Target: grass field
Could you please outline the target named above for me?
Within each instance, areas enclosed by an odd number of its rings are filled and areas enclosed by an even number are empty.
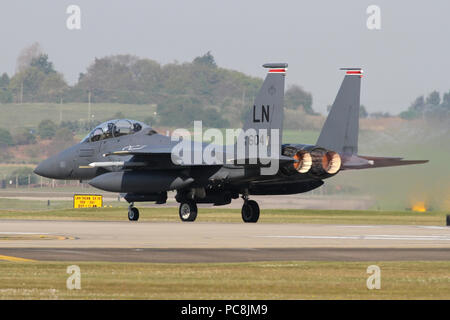
[[[287,129],[283,130],[283,143],[304,144],[315,144],[319,136],[320,131],[304,130],[285,130]]]
[[[450,299],[450,262],[298,262],[287,262],[228,263],[222,264],[162,264],[140,263],[66,262],[30,262],[24,263],[0,262],[0,299]],[[377,264],[381,270],[381,290],[367,290],[366,281],[369,276],[366,272],[368,265]],[[67,290],[66,281],[69,276],[66,272],[66,268],[73,264],[79,265],[81,272],[81,290]]]
[[[11,174],[14,171],[18,169],[25,168],[31,168],[33,169],[37,166],[34,164],[9,164],[1,163],[0,166],[0,178],[4,177],[2,176],[7,176]]]
[[[446,213],[437,211],[424,213],[405,211],[387,211],[327,210],[267,209],[262,209],[259,223],[313,223],[336,224],[394,224],[417,225],[445,225]],[[127,220],[127,202],[105,202],[106,208],[73,209],[69,209],[72,205],[72,201],[58,201],[52,200],[49,208],[46,201],[32,200],[0,199],[0,219],[29,219],[52,220],[96,220],[119,221]],[[196,221],[205,222],[241,222],[241,214],[239,209],[217,208],[199,208],[199,214]],[[179,221],[178,208],[174,207],[140,207],[140,221]]]

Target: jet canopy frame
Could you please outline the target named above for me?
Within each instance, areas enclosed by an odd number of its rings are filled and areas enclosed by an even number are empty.
[[[94,128],[81,142],[95,142],[111,138],[118,137],[126,135],[134,134],[150,127],[146,124],[140,121],[127,119],[114,119],[102,123]]]

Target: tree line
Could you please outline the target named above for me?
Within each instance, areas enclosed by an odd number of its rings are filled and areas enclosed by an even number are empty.
[[[18,57],[16,71],[11,77],[5,72],[0,77],[0,103],[84,103],[88,102],[97,103],[151,104],[157,104],[157,114],[147,119],[152,125],[171,126],[187,126],[191,120],[202,118],[206,127],[239,127],[254,98],[262,83],[262,79],[246,75],[240,72],[219,67],[216,63],[213,55],[209,52],[195,58],[192,62],[180,63],[175,62],[163,65],[153,60],[129,55],[117,55],[95,58],[84,73],[80,73],[76,84],[69,85],[62,74],[56,70],[48,55],[43,51],[39,44],[35,43],[21,51]],[[450,91],[442,96],[435,90],[426,97],[420,96],[399,116],[405,119],[415,119],[421,117],[448,117],[450,108]],[[292,85],[286,90],[285,103],[287,114],[298,115],[289,119],[289,125],[293,128],[300,128],[304,127],[302,114],[313,115],[317,114],[313,108],[313,96],[299,85]],[[387,113],[369,113],[363,105],[360,115],[363,119],[368,116],[376,118],[392,116]]]
[[[210,52],[196,58],[192,62],[180,63],[176,62],[162,65],[153,60],[129,55],[115,55],[95,59],[85,72],[79,74],[78,81],[73,85],[68,85],[62,74],[57,71],[47,55],[37,43],[21,51],[18,58],[16,72],[11,78],[4,72],[0,78],[0,103],[23,103],[46,102],[61,103],[76,102],[142,104],[156,104],[158,113],[153,122],[168,126],[186,125],[186,122],[201,114],[205,126],[218,127],[238,126],[242,120],[242,109],[247,110],[262,83],[261,79],[249,76],[237,71],[218,67],[213,56]],[[314,114],[312,107],[312,95],[295,84],[286,91],[286,107],[293,109],[299,109],[309,114]]]
[[[80,129],[78,122],[64,121],[58,125],[51,120],[45,119],[39,123],[36,130],[26,128],[22,128],[12,135],[8,129],[0,128],[0,147],[6,147],[24,145],[34,144],[38,137],[43,140],[48,139],[52,139],[56,137],[61,140],[65,141],[73,139],[73,133]],[[88,130],[88,127],[83,127],[84,131]]]
[[[443,94],[442,99],[440,93],[437,91],[433,91],[426,97],[422,95],[416,98],[411,104],[407,110],[400,113],[400,117],[404,119],[431,118],[450,118],[450,91]]]

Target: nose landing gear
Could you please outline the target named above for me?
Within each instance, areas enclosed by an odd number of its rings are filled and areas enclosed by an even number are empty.
[[[133,203],[130,203],[130,205],[128,211],[128,219],[131,221],[137,221],[139,218],[139,211],[136,207],[135,208]]]

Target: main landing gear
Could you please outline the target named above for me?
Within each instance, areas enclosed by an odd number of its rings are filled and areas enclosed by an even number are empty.
[[[255,223],[258,221],[260,213],[260,208],[256,201],[248,199],[248,193],[244,193],[242,197],[244,201],[241,212],[243,221],[247,223]],[[195,201],[191,200],[184,199],[180,201],[179,209],[179,213],[180,219],[184,222],[191,222],[195,221],[197,217],[198,209]]]
[[[257,222],[259,218],[260,212],[259,206],[256,201],[248,199],[248,194],[243,194],[242,198],[244,199],[244,203],[241,210],[242,218],[244,222],[249,223],[255,223]]]
[[[128,219],[131,221],[137,221],[139,218],[139,211],[136,207],[135,208],[133,203],[130,203],[130,205],[128,211]]]
[[[258,221],[260,213],[260,208],[256,201],[248,199],[248,194],[244,193],[242,197],[244,201],[241,212],[243,221],[247,223],[255,223]],[[195,201],[191,200],[183,200],[180,204],[179,209],[179,213],[180,219],[184,222],[192,222],[196,220],[198,211],[197,205]],[[135,207],[132,201],[129,206],[128,213],[128,219],[131,221],[138,221],[139,217],[139,210]]]
[[[179,213],[180,219],[184,222],[194,222],[197,216],[198,210],[197,206],[195,202],[191,200],[189,200],[185,202],[181,202],[179,208]]]

